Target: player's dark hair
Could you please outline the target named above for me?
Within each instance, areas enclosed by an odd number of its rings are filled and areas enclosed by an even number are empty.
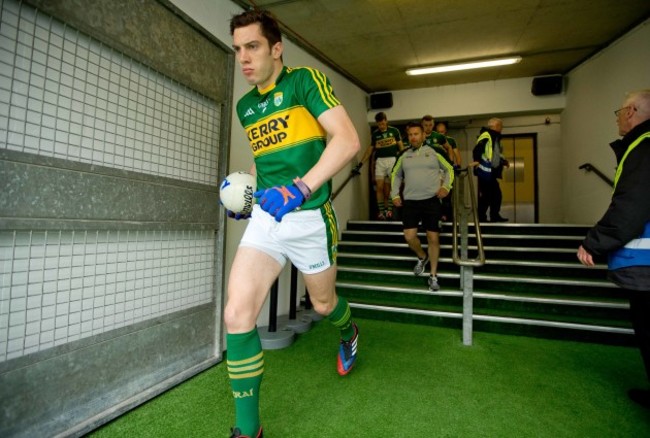
[[[272,47],[277,43],[282,41],[281,31],[277,22],[268,11],[254,9],[232,16],[230,23],[230,32],[232,36],[235,29],[248,26],[259,22],[262,35],[269,41],[270,48]]]
[[[378,124],[378,122],[387,120],[387,116],[385,112],[380,112],[375,115],[375,120]]]
[[[427,122],[432,121],[434,121],[434,117],[430,115],[424,115],[421,120],[422,122],[427,121]]]
[[[409,129],[412,128],[416,127],[423,131],[423,128],[421,122],[411,121],[413,122],[409,122],[406,126],[406,131],[408,132]]]

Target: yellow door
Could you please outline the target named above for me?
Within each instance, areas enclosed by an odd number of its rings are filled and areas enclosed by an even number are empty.
[[[536,176],[535,145],[536,139],[534,135],[507,135],[502,137],[501,142],[504,158],[508,160],[510,164],[509,168],[504,169],[503,178],[500,182],[503,198],[501,210],[501,215],[517,223],[537,223],[536,198]]]

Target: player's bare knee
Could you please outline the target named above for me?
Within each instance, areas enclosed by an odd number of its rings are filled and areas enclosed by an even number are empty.
[[[233,306],[226,306],[224,310],[224,323],[229,332],[232,328],[233,330],[235,325],[237,320],[236,313],[232,307]]]
[[[315,311],[321,315],[327,316],[333,311],[336,305],[336,300],[330,300],[324,301],[312,300],[312,304]]]
[[[239,333],[251,330],[254,326],[256,321],[252,312],[236,308],[236,306],[230,305],[226,305],[224,312],[224,323],[229,333]]]
[[[334,309],[334,307],[330,305],[326,304],[319,304],[313,303],[313,307],[314,309],[318,314],[326,316],[330,314]]]
[[[419,238],[415,235],[410,234],[410,235],[405,234],[405,239],[407,243],[410,243],[415,244],[419,243]]]

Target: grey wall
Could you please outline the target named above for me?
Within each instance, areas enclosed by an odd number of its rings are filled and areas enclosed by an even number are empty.
[[[78,436],[221,360],[224,232],[218,205],[218,183],[225,174],[227,162],[232,90],[232,58],[231,53],[167,2],[105,1],[41,1],[23,3],[7,0],[0,3],[0,332],[0,436]]]
[[[603,216],[611,200],[612,188],[593,173],[578,169],[583,163],[590,163],[610,178],[615,178],[616,160],[609,143],[619,138],[614,111],[622,106],[627,92],[650,88],[650,18],[599,53],[570,72],[568,76],[570,87],[567,94],[567,105],[562,115],[563,185],[559,195],[562,199],[564,222],[594,224]]]

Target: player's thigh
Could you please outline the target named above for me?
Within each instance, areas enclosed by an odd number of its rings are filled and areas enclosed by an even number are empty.
[[[225,312],[226,325],[232,329],[247,331],[253,328],[270,288],[282,269],[282,265],[273,257],[255,248],[240,246],[235,255],[228,280],[228,294]]]
[[[439,232],[426,230],[427,241],[430,246],[433,245],[439,245]]]
[[[403,231],[405,239],[408,241],[409,240],[417,238],[417,233],[418,229],[416,228],[405,228]]]
[[[303,279],[311,300],[317,312],[324,315],[330,314],[336,304],[335,284],[337,272],[337,267],[334,265],[323,271],[313,274],[303,274]]]
[[[375,179],[377,180],[390,178],[391,172],[396,160],[395,157],[383,157],[377,159],[375,173]]]

